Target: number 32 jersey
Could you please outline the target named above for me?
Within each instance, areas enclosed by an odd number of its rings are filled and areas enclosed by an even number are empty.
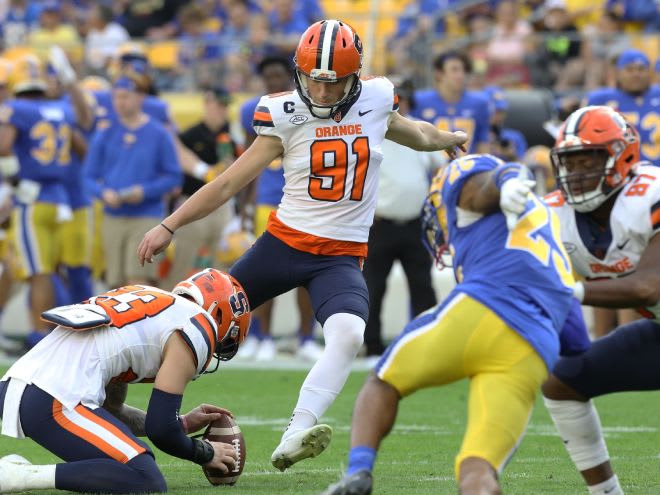
[[[105,387],[111,381],[120,381],[129,383],[152,382],[155,378],[162,361],[163,350],[169,337],[176,332],[190,349],[197,368],[197,377],[205,370],[211,360],[217,340],[217,327],[212,317],[196,304],[186,299],[153,287],[135,285],[123,287],[92,298],[88,301],[102,307],[113,322],[109,325],[78,331],[59,326],[14,364],[2,379],[15,378],[37,386],[51,395],[63,404],[65,408],[72,409],[79,403],[92,408],[100,407],[105,399]]]
[[[392,83],[384,77],[362,80],[361,92],[357,100],[332,118],[315,118],[295,91],[262,97],[255,110],[253,125],[258,135],[279,137],[284,147],[282,164],[285,178],[284,194],[276,214],[271,217],[268,230],[292,247],[317,254],[348,254],[365,256],[369,230],[375,212],[379,167],[383,157],[381,149],[391,114],[399,108]],[[403,174],[406,164],[401,164]]]
[[[616,278],[627,275],[635,271],[641,257],[652,237],[660,232],[660,168],[649,165],[642,165],[637,168],[634,178],[621,190],[616,199],[610,215],[609,230],[602,230],[594,237],[595,226],[591,225],[587,216],[576,212],[567,204],[559,191],[549,194],[545,200],[559,216],[561,224],[561,237],[576,273],[588,280],[603,278]],[[660,315],[660,303],[652,308],[638,309],[645,316],[657,319]]]

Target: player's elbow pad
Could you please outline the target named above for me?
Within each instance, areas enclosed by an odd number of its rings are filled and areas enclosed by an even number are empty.
[[[172,394],[154,388],[149,403],[145,423],[145,431],[148,437],[157,448],[171,455],[184,459],[193,460],[195,449],[193,440],[185,435],[178,418],[178,413],[182,400],[182,395]]]

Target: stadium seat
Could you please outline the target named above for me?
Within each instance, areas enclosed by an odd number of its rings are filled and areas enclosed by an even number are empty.
[[[523,90],[509,90],[505,92],[509,107],[504,127],[516,129],[523,133],[530,147],[539,144],[550,146],[554,145],[554,140],[543,127],[543,123],[554,118],[556,114],[553,96],[550,91],[541,89],[525,89]]]
[[[179,47],[177,41],[166,41],[155,43],[147,48],[147,56],[150,63],[156,68],[165,70],[174,68],[177,64]]]

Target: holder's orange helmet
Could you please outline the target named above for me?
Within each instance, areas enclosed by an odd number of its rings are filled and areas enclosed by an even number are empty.
[[[311,25],[302,35],[296,50],[294,60],[296,72],[295,79],[297,89],[301,98],[309,108],[312,115],[321,118],[329,118],[338,111],[342,105],[350,103],[356,99],[359,94],[361,85],[359,77],[362,65],[362,44],[360,38],[348,24],[338,20],[322,20]],[[346,80],[343,97],[331,105],[320,105],[314,102],[309,94],[307,84],[308,79],[324,82],[334,82]]]
[[[588,106],[577,110],[570,115],[562,126],[551,154],[552,163],[558,186],[566,200],[575,210],[582,212],[594,211],[629,181],[634,168],[640,160],[640,138],[636,129],[619,113],[607,106]],[[600,161],[599,166],[589,170],[571,171],[567,166],[566,158],[579,153],[583,154],[592,153],[594,163]],[[587,183],[599,178],[597,186],[589,188]]]
[[[177,284],[171,293],[189,298],[203,308],[217,323],[217,343],[214,354],[220,360],[230,360],[236,353],[240,345],[248,334],[251,316],[249,304],[247,297],[242,287],[231,275],[212,268],[208,268]]]

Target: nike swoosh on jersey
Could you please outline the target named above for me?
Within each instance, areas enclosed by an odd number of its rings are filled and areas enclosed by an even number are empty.
[[[621,250],[627,245],[630,240],[630,237],[623,242],[617,245],[616,247]]]
[[[364,112],[359,110],[358,113],[360,117],[365,115],[373,111],[373,109],[369,109],[371,110],[364,111]]]

